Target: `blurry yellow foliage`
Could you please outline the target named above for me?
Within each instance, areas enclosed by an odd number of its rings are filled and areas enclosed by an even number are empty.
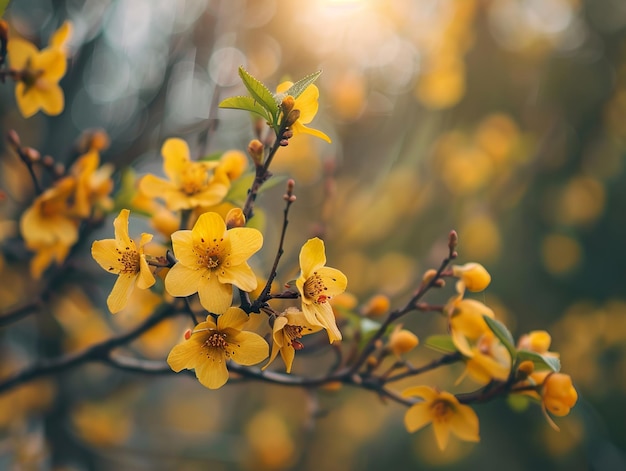
[[[91,445],[105,447],[124,443],[131,435],[133,428],[132,418],[118,397],[116,401],[110,400],[106,402],[85,402],[80,404],[73,410],[71,415],[72,423],[76,432],[80,438]]]
[[[558,221],[564,224],[579,226],[594,223],[601,215],[604,210],[606,202],[606,193],[603,183],[594,178],[585,176],[576,176],[569,181],[562,190],[560,199],[558,204],[556,216]]]
[[[266,409],[259,412],[252,417],[245,426],[245,435],[247,439],[250,451],[247,461],[248,468],[256,470],[274,470],[287,469],[294,464],[296,457],[296,446],[291,433],[283,418],[275,412]]]
[[[547,271],[556,275],[568,273],[573,270],[580,264],[582,256],[582,248],[579,242],[574,238],[561,234],[554,233],[546,235],[543,239],[541,247],[542,257],[543,263]]]
[[[500,231],[495,221],[490,215],[481,214],[479,215],[466,217],[460,226],[459,231],[459,245],[463,252],[465,258],[483,262],[495,260],[499,256],[502,244]]]

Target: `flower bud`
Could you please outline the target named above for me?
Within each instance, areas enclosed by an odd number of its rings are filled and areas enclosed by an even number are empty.
[[[300,117],[300,110],[296,109],[292,109],[286,116],[283,121],[283,126],[288,127],[293,125]],[[285,137],[286,138],[287,137],[283,135],[283,137]]]
[[[418,345],[419,341],[418,337],[408,330],[396,328],[390,336],[388,347],[394,355],[399,356],[412,350]]]
[[[289,95],[288,95],[282,100],[281,105],[281,109],[283,113],[285,116],[289,114],[293,109],[295,105],[295,100],[293,96]]]
[[[363,315],[368,316],[380,316],[384,315],[389,312],[390,306],[390,301],[388,297],[384,295],[380,294],[372,297],[368,302],[363,308]]]
[[[244,215],[242,209],[238,208],[232,208],[227,214],[225,218],[225,222],[228,230],[237,227],[244,227],[246,223],[246,220]]]
[[[549,412],[556,416],[564,416],[568,414],[577,401],[578,395],[576,390],[573,386],[570,375],[559,373],[554,373],[547,376],[543,385],[542,396],[544,405]]]
[[[484,290],[490,283],[491,277],[485,268],[481,264],[475,263],[468,263],[464,265],[455,265],[452,267],[453,275],[461,279],[469,291],[475,292]]]
[[[258,166],[263,163],[264,151],[264,146],[262,142],[257,139],[252,139],[248,145],[247,151],[255,165]]]
[[[520,377],[520,379],[524,379],[531,375],[534,371],[534,362],[528,360],[526,361],[521,362],[518,368],[518,373]]]
[[[428,283],[436,276],[437,272],[437,270],[433,269],[428,269],[424,274],[422,279],[423,283]]]
[[[523,335],[519,340],[518,344],[518,348],[532,351],[541,354],[547,353],[551,343],[551,338],[550,334],[546,331],[540,330],[542,331],[532,331],[527,334]]]

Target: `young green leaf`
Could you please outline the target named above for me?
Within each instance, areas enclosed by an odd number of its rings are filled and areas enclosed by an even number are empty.
[[[265,85],[247,72],[243,67],[239,67],[239,74],[245,86],[253,99],[257,101],[259,105],[265,109],[272,118],[269,122],[274,123],[279,113],[279,105],[273,95]]]
[[[490,329],[502,343],[505,346],[509,353],[513,362],[515,361],[517,351],[514,345],[514,340],[511,333],[504,324],[483,314],[483,318],[487,324]]]
[[[294,83],[284,94],[297,98],[301,95],[308,86],[315,82],[320,75],[321,75],[322,71],[318,71],[305,77]]]
[[[430,335],[425,341],[425,345],[430,348],[437,351],[444,353],[452,353],[457,351],[455,346],[450,335]]]
[[[257,114],[267,121],[272,123],[272,119],[269,112],[257,101],[253,98],[248,96],[236,96],[227,98],[219,104],[220,108],[245,110]]]

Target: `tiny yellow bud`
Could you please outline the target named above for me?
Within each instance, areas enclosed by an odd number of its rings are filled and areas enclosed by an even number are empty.
[[[246,219],[241,208],[232,208],[227,214],[225,218],[225,222],[228,230],[237,227],[244,227],[246,223]]]
[[[484,290],[490,284],[491,278],[490,274],[487,271],[481,264],[475,263],[468,263],[464,265],[455,265],[452,267],[453,275],[461,279],[469,291],[475,292]]]
[[[526,361],[521,362],[518,368],[518,372],[525,378],[531,375],[534,371],[534,362],[528,360]]]
[[[390,308],[390,301],[388,297],[384,295],[380,294],[372,297],[368,302],[363,308],[363,315],[368,316],[380,316],[384,315],[388,313]]]
[[[410,331],[404,329],[396,328],[392,333],[390,337],[388,346],[390,350],[395,354],[393,355],[399,356],[412,350],[418,345],[419,341],[418,337]]]
[[[550,334],[546,331],[533,331],[529,333],[522,336],[519,340],[518,344],[518,348],[528,350],[542,354],[548,352],[551,342],[551,338]]]
[[[368,356],[366,361],[368,366],[373,368],[377,366],[379,362],[378,363],[378,359],[375,356],[371,355],[369,356]]]

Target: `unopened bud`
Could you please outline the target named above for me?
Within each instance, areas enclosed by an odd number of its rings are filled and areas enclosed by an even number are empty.
[[[18,133],[14,130],[9,130],[7,134],[7,137],[10,143],[16,147],[20,147],[21,146],[21,142]]]
[[[288,129],[283,133],[282,137],[287,140],[292,138],[293,136],[293,131],[294,130]]]
[[[57,163],[54,167],[54,173],[55,175],[60,177],[64,175],[65,173],[66,168],[64,164],[60,163]]]
[[[448,247],[452,253],[455,249],[458,243],[458,236],[457,231],[453,230],[449,232]]]
[[[246,223],[246,219],[241,208],[232,208],[227,214],[225,218],[225,222],[228,229],[239,227],[244,227]]]
[[[468,263],[463,265],[454,265],[452,268],[453,275],[461,279],[468,290],[474,292],[483,291],[490,284],[491,278],[490,274],[487,271],[480,263]]]
[[[379,363],[377,358],[375,356],[371,355],[369,356],[368,356],[366,361],[368,366],[372,368],[375,368],[378,364]]]
[[[247,151],[255,165],[256,166],[262,165],[264,156],[264,146],[262,142],[257,139],[252,139],[248,145]]]
[[[422,280],[425,283],[429,283],[437,274],[437,270],[433,269],[428,269],[424,274]]]
[[[41,155],[40,154],[37,150],[33,148],[28,147],[23,149],[24,155],[32,162],[36,162],[40,160],[41,159]]]
[[[417,336],[411,332],[405,329],[395,329],[392,333],[390,337],[388,346],[390,350],[395,354],[393,355],[399,356],[412,350],[419,344],[419,340]]]
[[[288,127],[293,125],[300,117],[300,110],[296,109],[293,109],[288,113],[284,119],[282,124],[284,127]],[[284,138],[288,138],[284,135],[283,136]]]
[[[54,158],[49,155],[45,155],[42,159],[42,164],[47,167],[49,168],[53,168],[55,163]]]
[[[520,363],[518,370],[519,375],[521,376],[520,379],[524,378],[524,379],[531,375],[534,371],[534,363],[531,361],[527,360]]]
[[[185,341],[190,339],[192,334],[192,330],[191,329],[187,329],[184,334]]]
[[[281,105],[281,109],[283,113],[285,116],[289,114],[293,109],[295,104],[295,100],[293,96],[289,95],[288,95],[282,100]]]
[[[388,297],[384,295],[380,294],[372,297],[368,302],[363,308],[363,315],[368,316],[380,316],[384,315],[389,312],[390,306],[390,301]]]

